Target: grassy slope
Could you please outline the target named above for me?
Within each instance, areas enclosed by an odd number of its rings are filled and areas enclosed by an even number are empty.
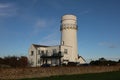
[[[116,71],[118,72],[112,72],[98,73],[86,74],[72,75],[68,75],[58,76],[54,76],[43,78],[39,78],[25,79],[20,79],[23,80],[120,80],[120,71]]]

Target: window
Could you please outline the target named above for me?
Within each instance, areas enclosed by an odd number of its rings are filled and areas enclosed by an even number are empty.
[[[31,51],[31,56],[35,55],[34,54],[34,51]]]
[[[62,41],[62,45],[64,45],[64,41]]]
[[[44,55],[44,50],[41,50],[41,55]]]
[[[55,49],[53,49],[53,53],[57,53],[57,50]]]
[[[46,53],[48,53],[48,50],[46,50]]]
[[[40,59],[38,59],[38,64],[40,64]]]
[[[64,49],[64,53],[67,54],[68,53],[67,49]]]
[[[38,55],[40,55],[40,50],[38,50]]]
[[[42,53],[44,53],[43,49],[41,52]]]

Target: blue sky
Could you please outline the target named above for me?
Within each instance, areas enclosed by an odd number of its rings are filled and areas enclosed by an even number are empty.
[[[1,57],[11,55],[21,56],[23,55],[27,56],[28,54],[28,49],[32,43],[38,44],[51,45],[58,45],[60,41],[60,23],[61,17],[65,14],[73,14],[77,16],[79,29],[78,32],[78,42],[79,54],[85,58],[87,59],[91,59],[103,57],[108,58],[120,58],[120,0],[0,0],[0,55]]]

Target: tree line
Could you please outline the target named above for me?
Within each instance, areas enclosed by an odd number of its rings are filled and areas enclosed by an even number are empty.
[[[16,56],[9,56],[2,58],[0,56],[0,67],[15,67],[13,68],[20,67],[27,67],[28,65],[28,58],[25,56],[18,57]]]
[[[16,56],[9,56],[2,58],[0,56],[0,67],[6,68],[4,67],[11,67],[9,68],[13,67],[11,68],[24,67],[30,67],[30,65],[28,61],[28,58],[25,56],[18,57]],[[104,58],[100,58],[97,60],[92,61],[88,64],[87,65],[91,65],[94,66],[94,65],[97,66],[109,66],[120,65],[120,59],[117,61],[108,60]],[[75,66],[79,64],[77,63],[69,62],[68,65],[69,66]],[[87,66],[85,65],[87,64],[81,64],[83,65]]]
[[[120,58],[118,61],[108,60],[104,58],[99,58],[98,60],[92,61],[88,64],[92,65],[103,66],[107,66],[120,65]]]

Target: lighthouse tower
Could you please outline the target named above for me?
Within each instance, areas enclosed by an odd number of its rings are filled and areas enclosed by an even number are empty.
[[[69,61],[72,62],[77,62],[78,60],[78,54],[77,39],[77,19],[75,15],[67,14],[69,15],[66,15],[62,16],[61,25],[61,30],[60,28],[61,32],[61,45],[66,46],[71,46],[71,50],[72,49],[71,51],[73,52],[67,54],[71,55],[70,56]]]

